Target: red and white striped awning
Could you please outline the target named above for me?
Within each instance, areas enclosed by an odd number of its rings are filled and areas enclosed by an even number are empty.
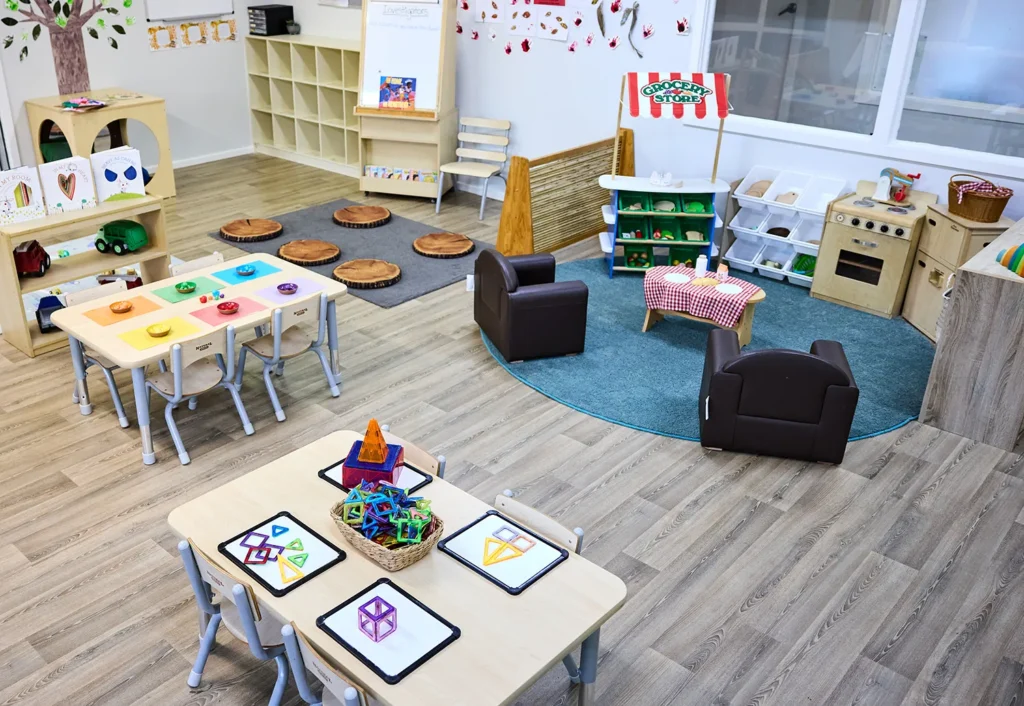
[[[680,119],[687,115],[700,119],[710,117],[723,119],[728,116],[727,74],[718,73],[698,73],[686,74],[679,72],[649,72],[645,73],[631,72],[626,75],[626,87],[629,116],[644,118],[671,118]]]

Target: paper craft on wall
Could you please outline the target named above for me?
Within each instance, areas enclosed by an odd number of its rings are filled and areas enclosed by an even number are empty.
[[[22,167],[0,173],[0,226],[46,216],[42,191],[36,169],[32,167]]]
[[[97,204],[96,195],[90,161],[84,157],[74,156],[67,159],[46,163],[39,166],[40,179],[48,214],[59,213],[93,207]]]
[[[179,27],[182,46],[186,47],[203,45],[207,44],[208,38],[208,23],[204,21],[202,22],[193,22],[181,23]]]
[[[537,24],[537,37],[547,39],[561,41],[567,41],[569,26],[564,11],[554,10],[545,10],[541,8],[536,10],[538,15]]]
[[[226,20],[213,20],[209,22],[210,28],[210,35],[214,42],[236,41],[237,37],[236,28],[236,23],[234,19]]]
[[[138,150],[128,147],[122,147],[92,154],[90,158],[96,180],[96,194],[100,202],[124,200],[145,196],[145,190],[142,172],[141,158]]]
[[[536,36],[536,16],[539,11],[530,5],[521,5],[515,0],[510,0],[509,20],[508,33],[513,36]]]
[[[475,0],[474,15],[477,22],[494,23],[500,23],[504,21],[504,0]]]
[[[149,45],[151,51],[159,51],[175,49],[177,46],[177,28],[173,25],[152,25],[148,27]]]

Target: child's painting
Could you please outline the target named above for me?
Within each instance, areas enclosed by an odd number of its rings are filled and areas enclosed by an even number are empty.
[[[123,147],[92,154],[91,159],[96,182],[96,192],[100,202],[115,201],[139,198],[145,195],[145,191],[140,154],[136,149]]]
[[[219,42],[236,41],[237,36],[236,29],[236,21],[233,19],[225,20],[211,20],[209,23],[210,31],[210,35],[214,42]]]
[[[46,215],[42,191],[37,171],[35,167],[21,167],[13,170],[0,172],[0,225],[6,225],[42,217]]]
[[[417,80],[413,78],[393,77],[382,76],[380,82],[379,108],[384,108],[398,110],[415,110],[416,85]]]
[[[46,163],[39,166],[40,178],[48,214],[60,213],[94,207],[97,203],[96,194],[90,161],[84,157],[74,156],[67,159]]]
[[[174,49],[177,47],[177,28],[173,25],[149,25],[148,30],[150,51],[160,51]]]
[[[179,27],[182,46],[186,47],[206,45],[208,41],[208,23],[204,21],[200,22],[191,22],[181,23]]]

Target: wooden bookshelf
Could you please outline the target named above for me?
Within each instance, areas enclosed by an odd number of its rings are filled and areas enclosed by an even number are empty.
[[[358,95],[360,42],[299,34],[267,37],[246,36],[246,60],[253,143],[257,152],[356,177],[361,175],[362,158],[358,119],[354,112]]]

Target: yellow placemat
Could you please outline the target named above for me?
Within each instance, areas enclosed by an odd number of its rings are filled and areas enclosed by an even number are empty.
[[[164,337],[155,338],[149,335],[146,330],[149,325],[120,334],[119,338],[137,350],[145,350],[158,345],[164,344],[199,334],[202,329],[180,317],[175,317],[152,324],[160,323],[170,326],[170,333]]]
[[[124,297],[133,304],[133,308],[128,312],[123,314],[117,314],[110,310],[109,306],[105,306],[85,312],[84,315],[100,325],[105,326],[117,323],[158,310],[162,306],[143,296]]]

